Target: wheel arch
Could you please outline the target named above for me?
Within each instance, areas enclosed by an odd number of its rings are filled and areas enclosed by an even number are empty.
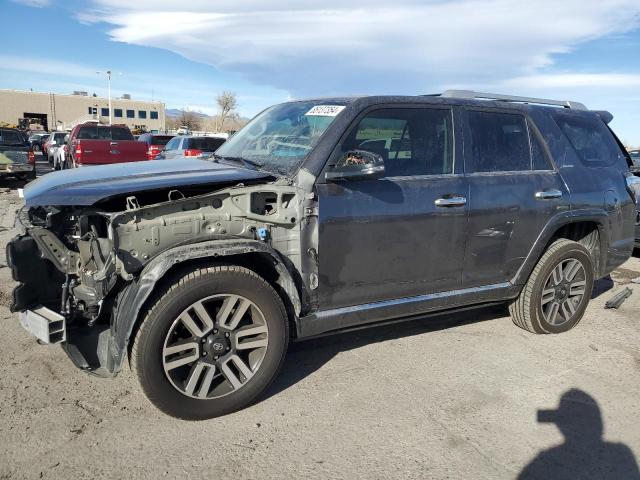
[[[129,342],[140,323],[142,313],[153,297],[153,293],[174,275],[198,265],[228,263],[245,267],[254,271],[271,284],[284,302],[293,331],[297,331],[297,321],[303,309],[301,298],[305,298],[299,274],[293,265],[267,244],[253,240],[236,239],[227,241],[210,241],[176,247],[166,251],[151,260],[138,276],[120,291],[114,305],[114,311],[111,322],[111,332],[105,363],[108,369],[115,374],[121,369],[128,351]]]
[[[604,274],[609,243],[608,214],[602,209],[586,209],[563,212],[552,217],[540,234],[520,268],[511,280],[514,285],[524,285],[538,261],[552,242],[559,238],[563,238],[580,243],[591,252],[594,262],[594,273],[596,278],[600,278]]]

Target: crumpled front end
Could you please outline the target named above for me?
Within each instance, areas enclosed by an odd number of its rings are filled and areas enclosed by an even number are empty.
[[[14,279],[18,284],[13,293],[11,311],[20,312],[22,325],[44,343],[60,343],[78,367],[107,377],[119,371],[134,318],[128,319],[126,327],[118,323],[118,312],[126,309],[121,300],[125,292],[137,282],[154,259],[181,246],[216,242],[222,245],[229,240],[258,243],[273,252],[280,252],[299,265],[300,220],[302,216],[301,197],[296,187],[283,182],[274,184],[223,186],[218,190],[204,195],[194,191],[172,189],[110,199],[104,203],[85,207],[57,206],[24,207],[18,217],[25,231],[10,242],[7,248],[7,258]],[[181,254],[181,261],[190,259]]]

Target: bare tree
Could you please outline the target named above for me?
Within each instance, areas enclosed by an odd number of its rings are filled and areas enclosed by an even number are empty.
[[[225,121],[228,117],[232,116],[237,106],[237,95],[233,92],[225,91],[218,95],[216,99],[217,104],[220,109],[219,122],[217,130],[220,131],[224,131],[224,125]]]
[[[180,115],[179,115],[178,119],[180,126],[186,126],[190,130],[198,130],[200,127],[200,120],[194,112],[187,110],[182,110]]]

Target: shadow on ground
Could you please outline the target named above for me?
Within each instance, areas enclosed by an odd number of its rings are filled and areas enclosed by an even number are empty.
[[[267,391],[263,400],[279,393],[294,385],[317,370],[339,353],[371,344],[442,330],[459,326],[508,316],[507,306],[492,306],[462,312],[428,316],[417,319],[341,333],[290,344],[283,368],[272,385]]]
[[[592,479],[605,480],[640,480],[640,474],[636,460],[630,448],[624,444],[608,442],[603,439],[604,424],[600,409],[596,400],[584,391],[577,389],[572,389],[562,394],[558,410],[538,410],[538,423],[554,423],[564,436],[564,443],[542,451],[523,469],[518,478],[520,480],[540,480],[544,479],[563,480],[567,479],[576,480]]]

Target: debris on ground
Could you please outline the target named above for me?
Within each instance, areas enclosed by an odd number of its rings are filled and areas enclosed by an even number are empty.
[[[609,299],[605,304],[605,309],[613,308],[618,309],[622,304],[633,292],[630,288],[626,287],[626,288]]]

